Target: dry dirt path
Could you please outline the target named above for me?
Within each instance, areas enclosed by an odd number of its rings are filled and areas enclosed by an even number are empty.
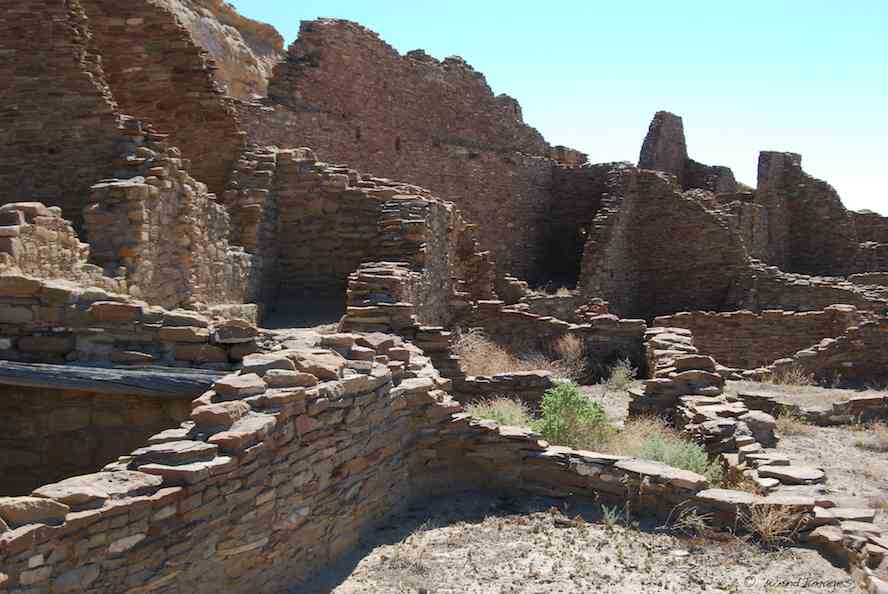
[[[844,570],[836,568],[814,551],[798,548],[769,552],[728,535],[719,540],[689,539],[657,529],[658,523],[641,522],[640,530],[619,525],[611,528],[602,520],[597,507],[567,509],[567,518],[581,512],[588,522],[563,522],[566,516],[549,510],[557,502],[541,499],[515,501],[470,494],[428,501],[396,517],[364,543],[363,549],[308,585],[291,592],[348,594],[387,593],[465,594],[607,593],[622,594],[666,593],[696,594],[703,593],[747,594],[860,593]]]

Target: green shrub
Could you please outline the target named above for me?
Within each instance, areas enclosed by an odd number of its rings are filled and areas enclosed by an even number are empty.
[[[619,391],[628,389],[637,376],[637,370],[628,359],[621,359],[610,367],[608,377],[605,383],[608,390]]]
[[[722,469],[717,461],[710,461],[706,451],[699,445],[678,437],[654,433],[644,440],[639,448],[638,457],[661,462],[670,466],[691,471],[704,476],[713,484],[719,484],[723,477]]]
[[[492,399],[475,401],[466,406],[465,410],[474,417],[496,421],[498,424],[521,427],[530,427],[533,422],[533,418],[527,406],[519,400],[501,397]]]
[[[594,440],[590,435],[607,430],[607,418],[603,406],[583,395],[576,384],[572,382],[562,382],[544,394],[541,406],[541,417],[534,427],[548,441],[554,444],[576,447]]]

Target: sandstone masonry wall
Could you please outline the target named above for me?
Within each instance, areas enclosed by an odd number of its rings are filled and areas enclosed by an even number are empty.
[[[49,207],[37,202],[10,203],[0,207],[0,273],[20,273],[44,279],[64,279],[86,286],[94,286],[117,292],[126,292],[126,280],[122,278],[112,278],[105,276],[101,268],[89,263],[90,246],[80,241],[70,222],[62,218],[60,207]]]
[[[746,252],[740,239],[720,216],[710,211],[691,194],[681,194],[674,183],[675,178],[661,173],[626,168],[615,172],[615,194],[604,206],[592,230],[584,255],[581,288],[585,295],[604,299],[609,302],[611,311],[621,316],[646,318],[688,309],[717,310],[729,308],[740,301],[749,275]],[[686,242],[680,238],[694,238]]]
[[[849,304],[861,310],[881,311],[888,307],[888,289],[878,285],[859,285],[839,277],[820,277],[786,273],[773,266],[766,266],[759,262],[753,262],[751,268],[753,279],[742,305],[746,309],[757,311],[768,309],[781,309],[801,311],[811,311],[822,310],[834,304]]]
[[[47,389],[0,385],[4,410],[0,426],[0,496],[13,496],[27,494],[38,487],[73,476],[95,472],[122,455],[142,446],[149,437],[187,419],[190,413],[190,398],[176,401],[130,396],[101,394],[87,391]]]
[[[719,192],[737,192],[737,184],[732,172],[729,168],[722,166],[708,166],[688,158],[688,151],[681,117],[665,111],[659,111],[654,116],[641,149],[638,165],[639,169],[647,169],[668,173],[677,177],[680,187],[685,190],[695,188]]]
[[[166,6],[160,3],[144,0],[129,2],[118,2],[114,0],[83,0],[96,49],[101,55],[107,81],[121,111],[152,124],[161,132],[168,134],[172,143],[181,149],[185,158],[190,160],[195,177],[207,184],[213,192],[221,194],[243,144],[235,109],[225,101],[212,73],[216,67],[205,51],[194,42],[187,29]]]
[[[96,474],[77,477],[34,490],[34,497],[0,500],[0,561],[4,570],[0,593],[26,587],[40,591],[146,592],[167,588],[198,592],[273,592],[291,588],[356,545],[363,533],[422,494],[473,488],[564,497],[568,494],[610,502],[628,502],[632,509],[665,515],[680,503],[697,505],[719,525],[734,526],[754,505],[777,506],[814,518],[815,498],[782,499],[708,488],[705,477],[652,462],[549,446],[534,433],[468,417],[442,388],[447,387],[416,348],[405,344],[409,363],[383,364],[398,346],[393,341],[377,342],[361,335],[335,335],[325,338],[326,346],[248,357],[241,372],[223,378],[193,403],[191,421],[151,437],[146,445]],[[828,530],[807,534],[812,544],[826,547],[857,568],[885,552],[870,547],[861,554],[850,543],[863,529],[877,547],[881,532],[871,526],[835,525]]]
[[[181,310],[170,311],[96,288],[83,288],[66,281],[48,281],[15,274],[0,275],[0,358],[15,361],[48,363],[159,364],[217,369],[229,369],[245,355],[255,351],[256,328],[243,321],[213,322],[198,313]]]
[[[0,49],[5,54],[0,66],[0,106],[0,188],[0,204],[22,201],[40,201],[52,206],[62,206],[65,217],[79,223],[81,210],[86,203],[89,186],[110,173],[119,138],[115,104],[106,82],[81,3],[77,0],[3,0],[0,5],[4,17],[0,23]]]
[[[437,196],[453,202],[481,227],[484,247],[493,251],[501,271],[508,270],[526,278],[545,279],[546,274],[538,246],[544,235],[546,214],[552,198],[552,157],[575,163],[586,159],[567,149],[552,149],[536,131],[523,123],[517,102],[503,95],[494,97],[482,76],[457,57],[440,62],[418,50],[402,56],[367,29],[345,21],[323,20],[303,22],[299,38],[290,48],[287,60],[277,66],[269,88],[269,101],[262,104],[240,104],[241,119],[251,141],[261,145],[312,146],[321,158],[430,188]]]
[[[128,131],[131,142],[125,162],[127,169],[119,172],[119,178],[100,182],[92,187],[91,203],[84,211],[86,231],[92,247],[93,261],[111,274],[124,273],[128,282],[128,292],[151,303],[169,308],[184,307],[202,309],[209,305],[228,303],[247,303],[256,299],[258,287],[251,270],[255,260],[241,248],[229,245],[231,230],[229,214],[204,184],[191,178],[188,160],[183,160],[177,148],[168,146],[157,134],[142,129],[136,120],[128,120]]]
[[[719,313],[711,312],[686,312],[655,318],[656,326],[683,328],[692,332],[697,347],[723,364],[734,368],[751,369],[767,365],[778,359],[789,356],[802,349],[818,343],[823,339],[839,336],[849,327],[857,324],[862,318],[855,308],[848,306],[831,306],[822,311],[800,312],[777,310],[766,310],[757,314],[747,311]]]
[[[848,274],[859,246],[852,216],[844,207],[837,192],[827,183],[809,176],[801,168],[801,156],[793,153],[762,152],[759,158],[756,200],[769,208],[769,224],[771,228],[772,255],[768,262],[790,272],[809,274]]]

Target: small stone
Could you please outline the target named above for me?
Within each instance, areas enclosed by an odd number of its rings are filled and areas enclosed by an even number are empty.
[[[88,311],[94,318],[97,322],[132,322],[140,319],[143,312],[142,306],[134,304],[111,301],[96,301],[90,305]]]
[[[265,382],[257,375],[252,373],[244,375],[230,375],[222,378],[215,383],[213,387],[217,394],[224,399],[239,399],[264,393],[267,387]]]
[[[220,344],[234,344],[245,343],[253,341],[258,334],[258,330],[251,324],[243,320],[231,320],[213,326],[213,342]]]
[[[0,502],[0,519],[4,520],[9,527],[14,529],[25,525],[38,523],[49,524],[59,524],[63,523],[67,514],[70,510],[69,506],[53,500],[39,497],[1,497]]]
[[[297,370],[309,373],[324,381],[336,380],[342,378],[342,371],[346,366],[346,360],[340,355],[332,351],[320,350],[298,352],[293,355],[293,361]]]
[[[318,384],[318,378],[308,373],[278,369],[270,369],[263,377],[268,386],[274,388],[303,387],[311,387]]]
[[[194,409],[191,414],[191,418],[200,428],[213,428],[218,427],[225,428],[229,427],[249,412],[250,408],[249,404],[240,400],[232,401],[202,406]]]
[[[739,417],[739,420],[746,423],[756,440],[766,447],[771,447],[776,444],[775,432],[776,426],[776,421],[773,416],[761,411],[753,410]]]
[[[34,491],[31,495],[55,500],[72,507],[81,506],[95,502],[103,502],[110,499],[119,499],[147,494],[152,492],[161,486],[162,481],[156,477],[133,471],[121,471],[117,472],[104,472],[74,477],[52,484],[41,487]]]
[[[271,369],[280,370],[295,371],[296,368],[293,362],[285,355],[271,354],[251,354],[244,357],[242,363],[242,374],[248,374],[252,373],[262,377]]]
[[[214,445],[199,441],[182,440],[182,441],[157,444],[138,449],[132,453],[133,463],[136,467],[147,464],[186,464],[198,461],[210,460],[216,455],[218,448]]]
[[[757,469],[760,476],[766,478],[775,478],[786,484],[797,485],[819,483],[825,481],[825,473],[821,470],[816,468],[799,466],[779,466],[768,465],[762,466]]]

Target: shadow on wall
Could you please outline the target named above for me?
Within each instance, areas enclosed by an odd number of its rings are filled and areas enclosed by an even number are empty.
[[[3,413],[0,417],[0,496],[25,496],[38,487],[72,477],[96,472],[106,465],[144,445],[151,436],[163,430],[177,426],[189,417],[192,395],[179,400],[169,400],[53,388],[37,388],[1,385],[0,400],[3,404]]]

